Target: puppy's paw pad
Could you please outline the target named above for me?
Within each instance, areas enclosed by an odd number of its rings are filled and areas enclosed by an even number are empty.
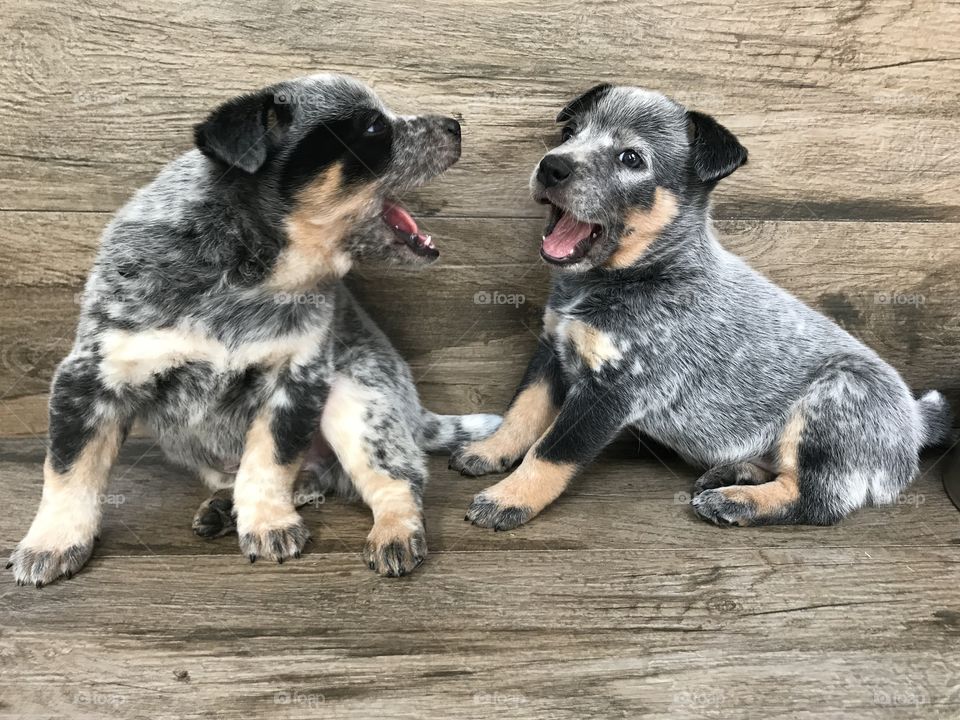
[[[363,551],[363,557],[369,568],[380,575],[388,577],[400,577],[410,573],[424,561],[427,555],[426,541],[422,529],[414,532],[407,536],[398,536],[388,539],[382,539],[375,528],[369,536]]]
[[[300,557],[302,550],[311,535],[303,522],[300,518],[296,523],[286,526],[253,530],[240,534],[240,545],[241,551],[252,563],[259,559],[271,560],[282,564],[287,559]]]
[[[223,536],[236,531],[236,523],[233,513],[233,503],[231,498],[213,496],[204,502],[198,509],[193,519],[192,526],[194,533],[207,539],[211,539]]]
[[[731,499],[719,489],[709,489],[703,491],[691,500],[691,504],[694,510],[701,518],[720,526],[743,526],[749,524],[749,520],[753,513],[753,509],[745,503],[740,501]]]
[[[93,544],[92,539],[90,542],[78,543],[63,550],[46,550],[38,548],[18,546],[11,556],[8,564],[18,585],[29,584],[39,588],[62,577],[69,579],[82,568],[92,554]]]
[[[511,530],[525,523],[534,515],[530,508],[522,506],[505,506],[481,492],[474,497],[473,501],[468,509],[465,519],[480,527],[491,528],[497,531]]]
[[[459,449],[452,454],[448,465],[449,469],[457,471],[462,475],[470,477],[475,477],[487,474],[502,472],[508,468],[510,463],[508,458],[500,458],[494,461],[481,453],[471,450],[471,444]]]

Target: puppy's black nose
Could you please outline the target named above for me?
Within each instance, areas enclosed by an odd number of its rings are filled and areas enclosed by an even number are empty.
[[[537,173],[537,179],[543,186],[548,188],[558,185],[568,178],[572,173],[572,167],[562,157],[553,155],[547,155],[540,162]]]
[[[461,137],[461,127],[459,122],[453,118],[443,118],[443,124],[444,130],[458,139]]]

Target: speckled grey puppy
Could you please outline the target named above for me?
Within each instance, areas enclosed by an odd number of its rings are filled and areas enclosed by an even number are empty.
[[[560,495],[572,477],[624,428],[633,427],[708,469],[696,484],[693,507],[701,517],[721,525],[788,523],[830,524],[867,504],[892,502],[916,474],[919,449],[946,440],[951,418],[943,397],[933,390],[916,400],[896,371],[848,333],[773,284],[719,245],[709,221],[709,195],[717,182],[746,162],[747,152],[730,132],[706,114],[690,111],[660,94],[637,88],[598,85],[560,111],[564,142],[544,156],[530,180],[534,197],[551,209],[540,254],[558,268],[545,314],[542,340],[499,430],[488,439],[467,446],[453,456],[451,466],[471,475],[502,471],[523,460],[510,476],[477,495],[466,517],[478,525],[506,530],[527,521]]]
[[[488,435],[500,421],[496,416],[438,416],[420,407],[410,370],[340,282],[357,257],[423,265],[437,257],[437,249],[395,198],[444,171],[460,157],[460,126],[452,117],[395,115],[363,84],[342,76],[318,75],[282,83],[226,102],[195,129],[196,149],[178,157],[120,211],[107,228],[85,291],[74,347],[55,373],[50,399],[50,438],[40,509],[9,561],[18,582],[39,585],[76,572],[91,554],[110,468],[129,427],[138,418],[152,431],[171,460],[199,474],[212,488],[234,487],[204,506],[194,525],[201,535],[219,535],[235,518],[243,554],[282,561],[299,554],[309,535],[295,507],[295,482],[301,474],[303,492],[315,494],[336,483],[354,488],[373,511],[374,523],[364,555],[370,567],[385,575],[403,575],[421,562],[426,553],[421,508],[425,450],[450,450],[459,443]]]

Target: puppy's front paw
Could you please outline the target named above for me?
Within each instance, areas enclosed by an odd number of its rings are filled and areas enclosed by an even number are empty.
[[[7,569],[12,569],[17,585],[33,584],[37,589],[62,577],[69,579],[82,568],[92,554],[93,546],[93,538],[89,541],[71,545],[63,549],[36,547],[21,542],[13,552],[7,565]]]
[[[754,514],[754,507],[745,501],[730,498],[722,488],[704,490],[690,501],[694,510],[701,518],[720,526],[744,526],[749,524]]]
[[[241,551],[252,563],[261,558],[272,560],[282,564],[288,558],[299,558],[302,550],[311,535],[302,520],[297,514],[296,517],[283,523],[268,524],[264,523],[254,524],[250,527],[239,531]]]
[[[417,519],[403,520],[382,520],[376,523],[368,536],[363,553],[363,557],[369,568],[384,576],[391,577],[404,576],[412,571],[423,562],[427,554],[427,547],[422,522]]]
[[[494,457],[484,450],[481,443],[471,443],[460,448],[451,455],[448,468],[457,471],[462,475],[470,477],[481,476],[487,474],[505,472],[512,464],[511,459],[506,457]]]
[[[527,522],[535,514],[530,507],[504,505],[499,501],[482,492],[475,496],[464,519],[480,527],[491,528],[496,531],[511,530]]]

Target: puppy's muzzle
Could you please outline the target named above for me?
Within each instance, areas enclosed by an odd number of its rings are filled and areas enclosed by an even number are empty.
[[[573,168],[570,163],[561,156],[548,154],[541,161],[538,167],[536,177],[538,182],[545,188],[550,188],[558,186],[567,181],[573,173]]]

